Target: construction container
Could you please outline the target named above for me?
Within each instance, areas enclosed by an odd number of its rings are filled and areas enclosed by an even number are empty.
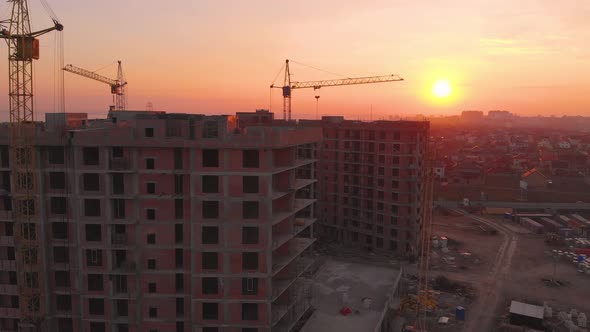
[[[560,228],[558,232],[559,234],[560,235],[567,238],[573,235],[573,230],[571,228],[563,227],[561,228]]]
[[[465,311],[464,307],[460,306],[459,306],[457,307],[456,308],[456,319],[459,321],[464,321],[465,319]]]
[[[520,219],[520,224],[529,230],[534,233],[539,234],[543,233],[544,228],[543,225],[542,225],[527,217],[525,217]]]
[[[538,219],[538,222],[543,225],[546,232],[551,232],[558,233],[559,229],[563,227],[562,224],[559,223],[549,218],[545,217]]]

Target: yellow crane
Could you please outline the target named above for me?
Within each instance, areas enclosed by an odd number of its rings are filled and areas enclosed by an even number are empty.
[[[121,61],[118,61],[118,74],[116,79],[111,79],[88,70],[74,66],[70,64],[64,67],[63,70],[74,74],[101,82],[109,85],[111,89],[111,93],[113,97],[114,110],[121,111],[126,109],[127,105],[126,87],[127,83],[123,74],[122,65]]]
[[[5,39],[8,45],[9,77],[10,150],[11,172],[11,190],[14,225],[15,252],[20,314],[19,331],[41,331],[46,309],[43,300],[45,290],[43,282],[44,264],[40,248],[42,237],[37,193],[38,189],[37,175],[36,131],[33,92],[33,60],[39,59],[39,42],[38,37],[54,30],[62,31],[63,27],[54,15],[52,17],[55,26],[32,33],[27,0],[11,0],[12,4],[11,18],[0,22],[0,38]],[[42,0],[44,7],[48,10],[47,3]]]
[[[289,65],[291,61],[287,59],[284,68],[284,81],[282,86],[276,86],[271,84],[270,88],[277,88],[282,89],[283,101],[283,120],[291,120],[292,106],[291,104],[292,90],[296,89],[311,88],[317,90],[323,87],[338,86],[352,85],[401,81],[405,80],[397,75],[372,76],[352,78],[346,78],[329,80],[325,80],[301,82],[291,80],[291,74]],[[320,97],[316,96],[316,102]]]

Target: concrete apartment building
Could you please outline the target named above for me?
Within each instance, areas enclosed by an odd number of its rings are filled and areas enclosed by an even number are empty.
[[[318,228],[320,235],[337,240],[341,243],[352,244],[379,251],[388,251],[400,256],[416,255],[419,245],[419,234],[421,227],[421,199],[424,189],[422,177],[425,171],[424,157],[429,137],[429,122],[417,121],[382,121],[366,122],[346,120],[342,117],[323,117],[322,120],[299,121],[301,126],[322,127],[323,136],[318,167]]]
[[[289,331],[310,307],[310,289],[302,277],[313,262],[311,247],[315,240],[316,150],[321,137],[321,129],[287,126],[256,126],[236,127],[236,117],[123,111],[111,113],[109,119],[89,121],[83,114],[51,115],[38,128],[38,206],[35,210],[41,226],[35,233],[42,239],[43,273],[37,277],[44,292],[41,309],[47,317],[42,331],[111,332],[141,331],[262,332]],[[10,170],[8,129],[0,132],[0,187],[4,195],[0,212],[0,331],[17,331],[19,307],[10,196]]]

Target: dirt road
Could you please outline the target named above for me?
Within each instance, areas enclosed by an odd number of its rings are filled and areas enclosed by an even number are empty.
[[[508,273],[510,266],[517,244],[518,238],[516,233],[508,227],[496,222],[488,220],[479,216],[469,215],[462,211],[456,209],[456,212],[464,214],[472,219],[495,229],[502,234],[504,240],[498,251],[487,277],[479,283],[475,284],[478,291],[478,296],[476,301],[470,309],[466,313],[466,321],[463,330],[464,332],[481,331],[491,331],[495,310],[500,299],[502,285]]]

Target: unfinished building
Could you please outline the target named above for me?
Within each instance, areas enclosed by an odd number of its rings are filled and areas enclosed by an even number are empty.
[[[300,120],[301,126],[322,128],[323,136],[318,167],[318,223],[320,235],[345,243],[379,251],[388,251],[403,257],[415,255],[419,249],[420,232],[422,223],[421,205],[424,192],[425,157],[429,136],[429,121],[382,121],[366,122],[347,120],[337,115],[316,120]]]
[[[314,261],[310,249],[315,240],[316,153],[322,129],[285,126],[254,126],[239,128],[235,117],[122,111],[111,113],[108,119],[89,121],[84,114],[51,114],[37,126],[38,206],[35,211],[43,226],[34,233],[42,240],[43,274],[35,276],[43,291],[42,300],[46,318],[41,330],[95,332],[159,331],[246,332],[289,331],[310,307],[308,287],[301,277]],[[2,204],[0,211],[0,331],[17,331],[19,311],[10,191],[9,130],[0,132],[0,161]]]

